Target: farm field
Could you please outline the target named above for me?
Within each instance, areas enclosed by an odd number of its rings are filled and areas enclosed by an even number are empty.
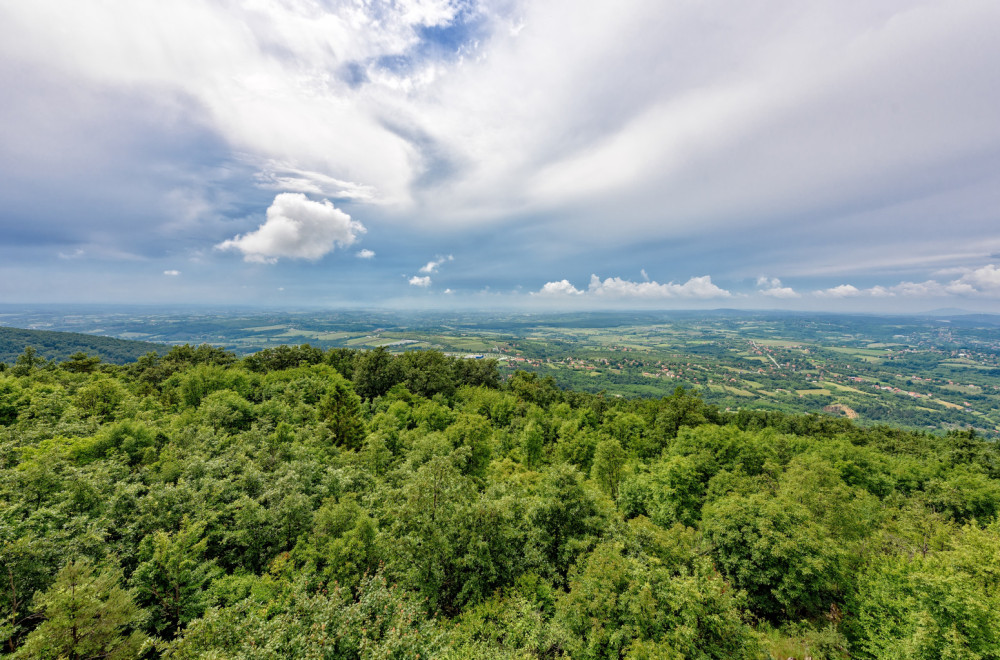
[[[242,354],[285,344],[310,344],[324,349],[342,347],[367,350],[382,347],[391,352],[432,349],[455,355],[481,355],[498,359],[503,374],[521,369],[552,377],[562,387],[623,397],[660,397],[680,387],[698,389],[706,400],[725,409],[748,408],[852,416],[861,424],[887,423],[911,428],[944,430],[971,427],[988,436],[1000,435],[1000,316],[890,317],[724,311],[703,312],[530,314],[526,313],[423,313],[227,310],[223,312],[125,309],[109,313],[82,309],[72,315],[43,310],[1,310],[0,324],[14,327],[70,331],[173,344],[212,344]]]

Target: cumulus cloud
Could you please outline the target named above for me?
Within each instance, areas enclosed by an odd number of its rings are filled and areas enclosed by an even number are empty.
[[[683,298],[690,299],[706,299],[727,297],[731,296],[730,292],[713,284],[710,276],[693,277],[683,284],[668,283],[662,284],[655,281],[637,282],[617,277],[602,279],[593,273],[586,291],[579,290],[567,280],[549,282],[533,295],[554,296],[576,296],[583,295],[611,299],[629,299],[650,300]]]
[[[532,294],[542,296],[578,296],[583,294],[584,292],[578,289],[567,280],[565,279],[558,281],[546,282],[539,291]]]
[[[408,279],[409,285],[418,287],[425,288],[429,287],[431,283],[431,278],[428,276],[414,276]]]
[[[430,274],[438,271],[439,267],[443,264],[454,260],[453,255],[446,255],[448,256],[439,257],[429,262],[424,266],[419,269],[419,272]]]
[[[758,292],[765,296],[781,299],[799,298],[800,296],[793,288],[789,287],[783,286],[779,278],[769,278],[765,276],[760,276],[757,280]]]
[[[363,259],[373,259],[375,256],[375,252],[369,249],[362,249],[356,253],[356,257]]]
[[[726,297],[731,297],[730,292],[713,284],[710,276],[693,277],[683,284],[676,284],[672,282],[661,284],[655,281],[643,282],[637,282],[616,278],[608,278],[602,281],[597,275],[592,275],[588,289],[588,293],[593,295],[620,298],[691,298],[702,299]]]
[[[178,276],[182,273],[178,270],[175,270],[171,269],[169,270],[164,270],[163,273],[164,275],[174,277]]]
[[[267,211],[265,223],[255,231],[226,240],[215,246],[221,250],[235,250],[243,253],[245,261],[265,263],[274,263],[280,258],[317,260],[334,250],[335,244],[345,247],[354,243],[358,235],[366,231],[364,226],[326,200],[319,202],[310,200],[303,193],[283,193],[276,196]]]
[[[971,297],[1000,295],[1000,270],[993,263],[977,268],[967,268],[957,267],[938,270],[937,275],[961,275],[949,281],[942,281],[931,279],[919,282],[915,281],[903,281],[891,286],[878,285],[863,290],[849,283],[823,290],[819,290],[814,293],[819,297],[842,298],[868,296],[877,298],[898,296],[915,298],[924,297],[966,296]]]
[[[856,287],[850,284],[845,284],[823,290],[816,291],[816,295],[823,297],[840,298],[856,297],[862,295],[862,292]]]
[[[959,278],[951,283],[952,286],[965,285],[972,287],[978,291],[986,293],[1000,293],[1000,269],[993,264],[989,264],[980,268],[972,270],[964,274]]]

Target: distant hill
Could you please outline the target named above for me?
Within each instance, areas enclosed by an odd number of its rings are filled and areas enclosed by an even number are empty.
[[[134,361],[143,355],[151,351],[166,353],[170,347],[165,345],[148,342],[118,339],[109,337],[67,332],[33,330],[5,327],[0,327],[0,362],[12,365],[28,345],[35,348],[39,356],[60,362],[65,361],[71,355],[80,351],[101,357],[104,362],[122,364]]]

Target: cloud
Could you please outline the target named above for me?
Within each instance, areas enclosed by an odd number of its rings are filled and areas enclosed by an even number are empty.
[[[320,172],[309,171],[270,160],[255,176],[259,187],[264,189],[299,192],[340,199],[368,201],[377,201],[376,191],[373,186],[344,181]]]
[[[361,223],[352,220],[349,215],[336,208],[327,200],[317,202],[310,200],[302,193],[283,193],[276,196],[267,211],[266,222],[255,231],[219,243],[216,248],[222,250],[236,250],[243,253],[245,261],[265,263],[274,263],[280,258],[317,260],[334,250],[335,244],[345,247],[354,243],[358,235],[367,231]]]
[[[363,259],[373,259],[375,256],[375,252],[369,249],[362,249],[356,253],[356,257]]]
[[[681,298],[694,299],[703,299],[727,297],[731,296],[730,292],[713,284],[710,276],[693,277],[683,284],[668,283],[662,284],[654,281],[644,282],[636,282],[616,277],[602,280],[596,275],[592,275],[587,291],[582,291],[573,286],[568,280],[549,282],[533,295],[546,296],[578,296],[597,297],[611,299],[643,299],[648,300]]]
[[[930,279],[921,282],[911,281],[903,281],[891,286],[878,285],[864,290],[850,284],[843,284],[832,288],[816,291],[815,295],[820,297],[841,298],[866,296],[880,298],[897,296],[919,298],[954,296],[979,297],[1000,296],[1000,270],[993,263],[977,268],[956,267],[937,270],[938,275],[958,274],[962,276],[946,282]]]
[[[963,285],[967,285],[974,288],[978,291],[992,293],[1000,293],[1000,269],[993,264],[989,264],[980,268],[972,270],[962,275],[959,279],[952,282],[951,286]]]
[[[532,293],[532,295],[545,296],[578,296],[583,294],[584,292],[576,288],[567,280],[565,279],[559,281],[546,282],[539,291]]]
[[[181,271],[172,269],[170,270],[164,270],[163,273],[164,275],[174,277],[181,275]]]
[[[798,298],[801,296],[791,287],[782,286],[781,280],[777,278],[769,278],[765,276],[760,276],[757,280],[758,291],[761,295],[781,299],[787,299]]]
[[[845,284],[823,290],[815,291],[816,295],[823,297],[840,298],[854,297],[862,295],[861,290],[854,286],[849,284]]]
[[[443,263],[455,260],[451,254],[445,257],[439,257],[434,260],[430,261],[424,266],[419,269],[419,272],[430,274],[436,272]]]
[[[212,2],[189,0],[89,3],[34,0],[5,4],[0,22],[0,123],[10,129],[0,145],[0,180],[4,180],[0,232],[8,246],[49,240],[49,253],[87,244],[88,259],[62,262],[62,270],[87,267],[100,256],[90,244],[143,254],[177,254],[233,236],[232,224],[280,193],[309,194],[379,227],[400,227],[398,241],[416,246],[429,229],[470,241],[488,231],[519,246],[516,254],[499,246],[478,247],[474,266],[507,261],[488,276],[497,289],[548,272],[569,273],[595,246],[613,257],[606,269],[666,256],[677,273],[707,272],[731,282],[765,270],[802,280],[806,269],[830,268],[818,289],[855,277],[884,283],[884,297],[934,288],[901,281],[898,291],[873,273],[892,272],[893,281],[928,278],[924,267],[888,269],[890,259],[912,259],[923,243],[982,248],[982,257],[1000,249],[994,214],[1000,188],[1000,95],[991,63],[1000,59],[1000,4],[991,1],[866,3],[773,1],[765,12],[751,3],[665,3],[648,0],[601,3],[583,12],[571,0],[402,0],[398,2]],[[221,243],[252,261],[315,257],[305,244],[279,245],[267,223],[258,230]],[[932,276],[951,295],[992,295],[991,272]],[[660,298],[684,283],[637,290],[614,282],[606,295]],[[761,295],[791,297],[790,286],[764,286]],[[385,244],[379,262],[388,263],[397,246]],[[170,196],[176,189],[193,191],[173,203]],[[184,222],[165,232],[175,214]]]
[[[727,297],[731,296],[730,292],[713,284],[710,276],[693,277],[683,284],[668,283],[662,284],[652,281],[640,283],[619,278],[608,278],[602,281],[598,276],[592,274],[588,290],[590,295],[618,298],[692,298],[701,299]]]
[[[423,288],[428,288],[431,284],[431,278],[428,276],[412,276],[408,281],[410,285]]]

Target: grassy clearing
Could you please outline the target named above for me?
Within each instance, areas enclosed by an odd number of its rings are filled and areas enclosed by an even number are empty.
[[[851,392],[861,394],[867,396],[875,396],[874,393],[864,391],[848,386],[830,381],[822,381],[821,384],[825,387],[831,387],[838,390]]]
[[[261,326],[246,328],[246,331],[253,332],[265,332],[279,330],[283,330],[287,328],[287,325],[279,324],[280,325]]]

